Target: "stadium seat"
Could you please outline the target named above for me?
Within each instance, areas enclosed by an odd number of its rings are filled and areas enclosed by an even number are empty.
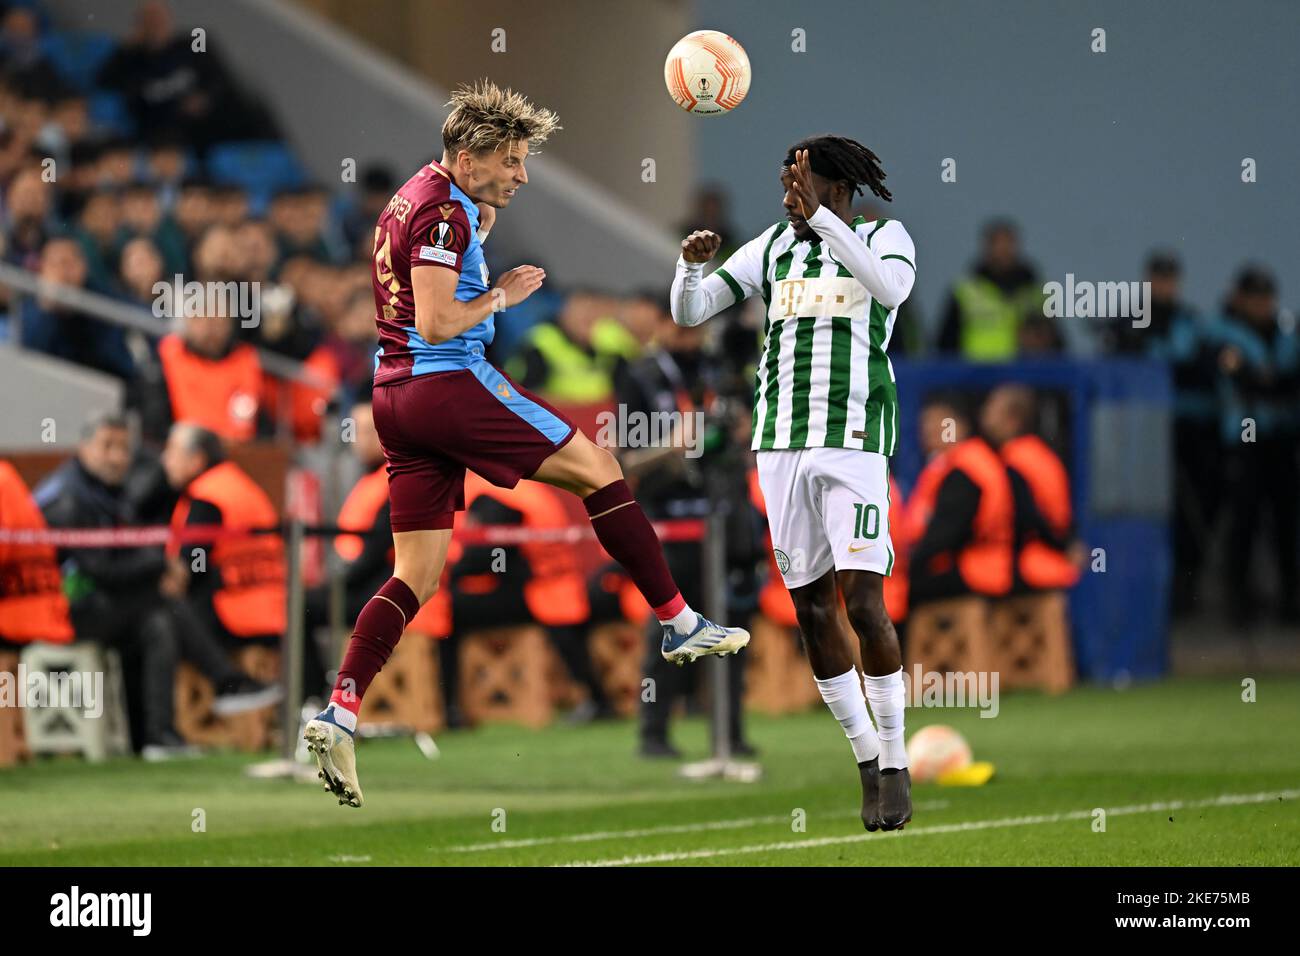
[[[231,748],[247,752],[261,751],[271,746],[278,723],[279,708],[274,705],[221,718],[212,712],[215,690],[210,682],[188,663],[182,662],[178,667],[176,676],[175,721],[177,731],[187,743],[208,747]],[[239,650],[232,656],[240,668],[255,679],[269,683],[279,681],[281,657],[278,649],[252,644]]]
[[[256,207],[262,207],[277,190],[301,185],[305,177],[297,159],[286,145],[273,141],[255,141],[251,142],[227,142],[214,145],[209,152],[207,163],[209,176],[217,183],[238,186],[248,191],[251,203]]]
[[[102,132],[128,137],[135,133],[135,123],[125,99],[121,94],[109,91],[94,91],[87,98],[88,114],[91,124]]]
[[[116,47],[116,39],[110,35],[91,32],[74,32],[56,31],[47,34],[43,39],[44,52],[52,66],[67,83],[82,93],[88,93],[93,89],[96,78],[103,65],[112,55]]]
[[[433,733],[442,728],[444,711],[439,684],[437,656],[429,635],[408,630],[398,643],[391,657],[366,691],[359,716],[360,732],[368,730],[404,730]]]
[[[908,621],[904,668],[911,675],[918,664],[924,672],[992,672],[996,667],[988,602],[983,597],[967,596],[921,604],[912,610]]]
[[[797,630],[780,624],[761,614],[755,614],[751,620],[751,640],[741,659],[746,662],[745,683],[745,703],[747,707],[769,715],[782,715],[806,710],[821,701],[809,663],[801,647]]]
[[[1054,693],[1062,693],[1073,684],[1074,675],[1065,596],[1061,590],[1008,597],[994,603],[991,609],[991,623],[996,663],[1002,688],[1035,687]]]
[[[624,717],[633,715],[639,707],[642,684],[641,662],[645,643],[645,628],[625,621],[613,621],[593,627],[588,638],[589,653],[594,669],[609,702],[617,714]]]
[[[543,628],[533,625],[491,629],[466,634],[462,641],[460,693],[461,709],[471,722],[512,722],[539,729],[551,721],[554,712],[551,679],[554,652]]]
[[[77,753],[94,762],[131,752],[122,667],[118,653],[90,642],[60,645],[43,643],[28,644],[21,652],[21,662],[28,674],[76,674],[102,676],[102,699],[84,699],[75,705],[62,706],[58,700],[47,699],[38,707],[28,708],[25,721],[26,748],[33,755]],[[86,715],[87,704],[102,712],[97,716]]]
[[[10,766],[28,758],[29,754],[26,744],[23,718],[24,708],[7,706],[0,708],[0,767]],[[6,680],[16,682],[18,673],[19,653],[16,648],[0,647],[0,674],[10,675]]]

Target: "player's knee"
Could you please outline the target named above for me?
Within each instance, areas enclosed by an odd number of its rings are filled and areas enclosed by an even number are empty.
[[[427,602],[438,590],[438,574],[434,572],[432,568],[418,567],[399,567],[394,568],[394,576],[403,581],[410,589],[421,606]]]
[[[845,596],[845,609],[851,624],[859,636],[865,639],[886,639],[888,619],[883,600],[883,591],[879,588],[857,588],[851,593]]]
[[[794,597],[796,616],[805,645],[816,647],[828,640],[834,640],[838,633],[835,604],[815,600],[811,596]]]
[[[590,442],[584,456],[580,473],[577,477],[580,485],[578,492],[580,496],[585,497],[623,478],[623,473],[617,459],[609,450]]]
[[[623,478],[621,466],[614,454],[607,449],[593,443],[591,447],[594,451],[592,467],[592,475],[596,490]]]

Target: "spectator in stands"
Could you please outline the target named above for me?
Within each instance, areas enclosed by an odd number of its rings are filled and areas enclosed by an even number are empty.
[[[122,188],[137,179],[137,151],[134,142],[125,138],[113,138],[100,144],[95,166],[95,186]]]
[[[170,560],[170,575],[182,577],[185,597],[194,613],[229,651],[252,643],[277,648],[285,631],[286,573],[284,547],[280,535],[263,533],[194,540],[182,540]],[[181,422],[172,427],[162,458],[168,482],[180,495],[171,524],[178,533],[191,526],[215,527],[228,534],[276,527],[279,515],[265,491],[233,461],[228,460],[220,436],[197,425]],[[323,673],[306,686],[323,685]]]
[[[0,60],[5,77],[12,82],[28,97],[52,100],[64,92],[66,86],[42,51],[39,24],[35,10],[15,5],[4,12],[0,24]]]
[[[139,674],[141,725],[137,738],[147,759],[157,759],[189,752],[175,730],[173,708],[175,669],[182,658],[193,664],[215,685],[215,713],[230,714],[273,703],[279,691],[253,680],[235,667],[205,628],[193,626],[175,597],[183,583],[178,569],[166,563],[161,545],[141,547],[62,547],[59,552],[76,636],[121,650],[129,675]],[[103,414],[92,420],[84,430],[76,456],[55,471],[36,489],[35,498],[52,528],[125,528],[139,524],[139,517],[124,489],[133,452],[126,418],[116,414]]]
[[[269,219],[276,232],[281,259],[286,260],[298,256],[305,256],[322,263],[340,263],[347,260],[349,251],[338,236],[331,235],[329,219],[329,193],[321,186],[314,183],[305,186],[289,187],[279,192],[272,201]]]
[[[192,34],[176,30],[169,6],[159,0],[147,0],[139,5],[132,32],[100,71],[97,85],[118,91],[126,97],[138,129],[159,132],[164,130],[179,135],[201,152],[222,140],[272,139],[279,138],[269,115],[256,101],[244,95],[227,68],[211,36],[204,36],[204,48],[196,50]]]
[[[324,344],[330,350],[339,373],[342,392],[340,402],[345,405],[353,398],[368,394],[373,374],[375,350],[374,296],[370,287],[354,288],[347,299],[339,320],[327,335]]]
[[[1247,625],[1255,620],[1259,606],[1254,588],[1252,555],[1255,537],[1267,526],[1275,550],[1279,580],[1279,614],[1286,623],[1300,623],[1300,577],[1297,573],[1300,544],[1300,498],[1300,466],[1296,461],[1300,443],[1300,342],[1294,314],[1279,309],[1274,276],[1260,267],[1248,266],[1241,271],[1222,315],[1210,330],[1218,348],[1218,387],[1222,419],[1222,441],[1227,460],[1228,558],[1226,565],[1230,607],[1234,621]]]
[[[156,185],[163,209],[170,211],[175,203],[190,166],[187,143],[175,133],[149,130],[145,132],[149,146],[144,179]]]
[[[9,184],[4,196],[3,227],[6,240],[5,261],[34,271],[38,269],[42,251],[51,232],[54,195],[53,186],[42,176],[42,167],[38,164],[28,163],[16,172]]]
[[[939,352],[960,355],[971,361],[986,362],[1011,360],[1021,348],[1020,328],[1030,316],[1042,317],[1042,284],[1034,267],[1022,257],[1017,228],[1009,220],[995,220],[984,227],[979,259],[970,274],[959,279],[952,288],[942,321],[937,344]],[[1028,345],[1038,348],[1045,336],[1036,330]]]
[[[121,328],[62,304],[50,295],[24,298],[20,312],[21,342],[25,347],[129,380],[134,374],[134,362]],[[73,238],[55,238],[48,241],[42,251],[39,274],[43,280],[78,290],[85,286],[87,275],[87,266],[79,243]]]
[[[930,394],[921,413],[921,443],[928,459],[907,502],[904,526],[899,529],[909,553],[909,607],[914,608],[927,602],[971,594],[998,597],[1009,593],[1013,583],[1014,502],[1008,473],[997,453],[974,432],[964,399],[957,394]]]
[[[35,146],[43,155],[54,159],[56,163],[66,169],[71,160],[73,148],[78,144],[86,141],[90,134],[90,119],[87,99],[78,93],[67,91],[58,97],[51,106],[49,119],[35,139]]]
[[[702,355],[704,328],[676,326],[666,301],[644,294],[640,300],[654,303],[657,331],[653,345],[618,377],[619,413],[681,423],[668,440],[654,446],[615,449],[626,477],[635,483],[637,497],[649,517],[655,520],[707,517],[711,509],[700,456],[705,435],[696,428],[696,413],[708,413],[716,395],[715,366]],[[661,652],[662,630],[651,616],[647,624],[643,674],[654,681],[656,691],[653,700],[642,699],[640,710],[640,754],[649,757],[679,757],[679,753],[669,739],[669,720],[676,703],[687,695],[696,672],[683,670],[665,661]],[[703,606],[703,568],[699,542],[666,542],[664,553],[675,580],[681,583],[684,598],[694,607]],[[725,659],[731,685],[732,752],[741,757],[755,752],[743,737],[743,668],[738,657]]]
[[[172,215],[181,233],[187,248],[197,242],[207,229],[216,222],[216,214],[213,199],[212,186],[204,179],[192,176],[187,178],[180,184],[172,211]]]
[[[241,278],[245,281],[268,283],[272,280],[279,262],[278,251],[273,230],[265,220],[257,219],[248,219],[235,226],[235,243],[242,253]]]
[[[164,212],[160,187],[153,183],[139,182],[128,185],[121,192],[121,224],[123,237],[129,238],[146,238],[152,243],[162,258],[160,274],[165,274],[169,279],[186,271],[188,259],[184,235],[175,221]]]
[[[1072,542],[1073,528],[1069,475],[1057,454],[1034,431],[1037,419],[1037,404],[1031,388],[1015,384],[996,387],[985,401],[980,414],[981,431],[1005,463],[1013,495],[1015,539],[1014,591],[1054,590],[1072,587],[1078,579],[1081,548]]]
[[[547,400],[562,404],[595,404],[607,402],[613,397],[615,377],[622,365],[636,357],[640,349],[635,337],[615,319],[603,311],[602,297],[588,290],[576,290],[569,295],[555,323],[541,323],[531,328],[522,351],[508,362],[508,373],[526,388],[537,391]]]
[[[359,197],[347,204],[341,217],[341,226],[345,239],[354,258],[369,257],[372,253],[376,221],[398,188],[393,171],[386,165],[369,165],[361,173]]]
[[[155,285],[161,281],[172,282],[172,278],[164,275],[164,261],[154,242],[149,238],[141,236],[128,240],[122,248],[116,285],[119,294],[125,301],[151,310],[158,295],[155,291]]]
[[[230,184],[219,184],[214,186],[212,192],[215,218],[217,223],[233,231],[250,216],[250,199],[247,191],[239,186]]]
[[[1144,356],[1169,364],[1174,384],[1174,474],[1172,531],[1174,556],[1173,609],[1176,614],[1192,610],[1198,575],[1207,555],[1212,553],[1211,537],[1222,501],[1223,457],[1220,451],[1216,381],[1218,376],[1217,353],[1207,327],[1181,297],[1181,264],[1173,253],[1155,252],[1147,260],[1144,279],[1150,284],[1149,325],[1136,328],[1130,320],[1121,320],[1106,329],[1102,346],[1111,354]]]
[[[224,309],[202,309],[181,319],[181,332],[167,334],[158,345],[158,361],[145,364],[131,388],[131,404],[140,410],[145,437],[160,444],[175,421],[194,422],[232,442],[250,441],[256,435],[261,386],[261,366],[256,351],[250,346],[236,341],[233,334],[234,323]]]
[[[79,212],[73,234],[80,244],[87,267],[86,286],[96,290],[107,290],[112,288],[112,279],[120,241],[120,200],[118,192],[110,187],[102,187],[88,193]]]

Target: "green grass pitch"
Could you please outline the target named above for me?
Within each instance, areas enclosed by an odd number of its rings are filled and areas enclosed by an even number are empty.
[[[914,787],[915,818],[903,833],[866,835],[857,819],[859,786],[848,743],[829,714],[821,710],[783,718],[751,718],[750,735],[762,751],[763,778],[757,783],[681,780],[674,762],[646,762],[633,756],[635,728],[631,721],[533,731],[499,725],[440,737],[441,758],[428,762],[408,739],[363,741],[358,759],[368,804],[360,810],[342,807],[313,784],[246,778],[241,769],[256,758],[230,754],[156,766],[122,759],[96,766],[65,758],[0,771],[0,865],[540,865],[619,862],[670,865],[1295,865],[1300,862],[1300,677],[1262,677],[1254,703],[1244,703],[1238,680],[1179,680],[1115,690],[1088,686],[1056,699],[1029,692],[1003,694],[999,717],[982,720],[974,710],[909,709],[909,730],[935,722],[954,725],[998,772],[984,788]],[[677,741],[691,759],[707,756],[705,723],[691,719],[676,726]],[[1096,832],[1094,808],[1106,808],[1105,832]],[[192,832],[196,809],[203,810],[206,832]]]

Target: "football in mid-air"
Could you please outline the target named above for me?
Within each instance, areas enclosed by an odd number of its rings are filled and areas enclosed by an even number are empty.
[[[964,738],[952,728],[944,725],[931,725],[922,728],[912,735],[907,744],[908,761],[912,780],[918,782],[932,782],[944,775],[970,767],[973,753]]]
[[[698,115],[717,115],[728,112],[740,104],[748,92],[751,75],[749,60],[742,46],[730,36],[714,30],[699,30],[686,35],[671,48],[665,63],[665,81],[670,95],[681,108]]]

